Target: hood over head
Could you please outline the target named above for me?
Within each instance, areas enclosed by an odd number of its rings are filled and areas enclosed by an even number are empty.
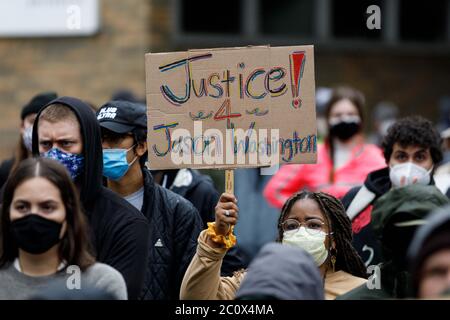
[[[424,263],[428,257],[437,252],[444,249],[450,249],[450,205],[448,205],[432,212],[427,218],[427,223],[419,228],[415,234],[408,251],[408,260],[412,276],[414,293],[417,295],[420,278],[420,274]]]
[[[417,227],[426,223],[425,217],[433,210],[438,208],[448,203],[448,198],[444,195],[434,186],[413,184],[408,186],[392,189],[376,201],[372,213],[371,223],[375,236],[380,240],[382,247],[384,262],[391,261],[403,271],[406,266],[406,253]]]
[[[324,300],[324,287],[323,280],[317,267],[311,256],[301,248],[284,245],[277,243],[270,243],[265,245],[254,259],[250,265],[243,281],[236,295],[236,299],[258,298],[263,297],[271,299],[288,300]]]
[[[49,106],[55,104],[61,104],[70,108],[75,114],[80,125],[80,129],[83,143],[83,149],[82,154],[85,160],[84,169],[81,175],[75,179],[75,183],[80,187],[80,198],[85,208],[89,207],[95,200],[102,187],[102,174],[103,170],[102,151],[100,128],[94,112],[88,104],[77,98],[64,96],[51,101],[41,109],[36,118],[33,128],[33,147],[32,151],[34,156],[39,156],[38,134],[39,120],[41,113]]]

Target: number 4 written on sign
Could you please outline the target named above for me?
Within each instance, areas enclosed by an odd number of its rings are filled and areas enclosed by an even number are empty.
[[[215,114],[213,119],[217,121],[226,119],[227,121],[227,129],[232,129],[232,127],[231,118],[235,118],[243,116],[239,113],[231,113],[231,107],[230,100],[226,99],[222,104],[221,106]]]

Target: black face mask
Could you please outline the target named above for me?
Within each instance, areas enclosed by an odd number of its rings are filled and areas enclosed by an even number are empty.
[[[40,254],[45,252],[55,245],[60,242],[60,237],[59,239],[62,224],[56,222],[42,217],[37,214],[29,214],[24,217],[11,222],[11,232],[19,248],[31,254]]]
[[[362,125],[358,122],[353,121],[349,122],[345,121],[340,121],[330,127],[330,136],[335,137],[344,142],[348,140],[360,131]]]

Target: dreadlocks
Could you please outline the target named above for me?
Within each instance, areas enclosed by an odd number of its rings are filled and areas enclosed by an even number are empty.
[[[366,268],[360,257],[352,245],[352,235],[351,222],[347,215],[343,206],[339,200],[329,194],[318,192],[301,191],[290,197],[285,203],[282,208],[278,224],[278,229],[279,233],[278,240],[281,241],[283,236],[283,230],[281,226],[286,217],[290,212],[293,206],[298,200],[309,199],[315,200],[328,221],[329,227],[333,233],[332,238],[335,242],[336,246],[336,262],[335,266],[336,270],[342,270],[358,277],[367,278]]]

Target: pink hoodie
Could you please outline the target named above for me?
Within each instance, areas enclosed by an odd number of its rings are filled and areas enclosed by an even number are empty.
[[[334,182],[330,182],[330,178],[332,167],[329,146],[322,144],[318,144],[318,155],[317,164],[295,164],[282,166],[277,173],[273,176],[264,189],[264,196],[270,204],[280,209],[287,199],[295,193],[304,189],[316,192],[321,191],[332,195],[338,198],[342,198],[351,188],[362,184],[369,172],[385,167],[386,165],[381,149],[374,145],[361,143],[355,146],[351,152],[352,155],[347,163],[335,171],[334,176]]]

